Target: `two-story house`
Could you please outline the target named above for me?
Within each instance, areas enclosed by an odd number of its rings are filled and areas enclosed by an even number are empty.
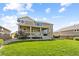
[[[17,21],[18,21],[18,32],[20,35],[19,34],[20,38],[22,34],[21,32],[23,32],[23,36],[25,34],[26,39],[52,39],[53,37],[52,32],[53,34],[53,24],[48,23],[44,22],[38,22],[27,16],[22,16],[24,17],[19,17]]]

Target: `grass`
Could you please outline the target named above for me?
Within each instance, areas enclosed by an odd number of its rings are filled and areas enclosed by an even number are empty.
[[[79,56],[79,41],[71,40],[54,40],[50,41],[36,41],[30,42],[32,41],[24,42],[17,42],[6,45],[1,49],[0,50],[0,55],[7,56]]]
[[[3,42],[3,39],[0,39],[0,44],[4,43]]]

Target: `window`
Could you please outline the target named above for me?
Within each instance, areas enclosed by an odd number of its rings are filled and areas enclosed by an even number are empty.
[[[75,31],[77,31],[76,28]]]
[[[26,30],[25,27],[24,30]]]
[[[76,32],[79,31],[79,29],[75,29]]]
[[[21,19],[21,23],[24,23],[23,19],[22,21]]]
[[[17,21],[20,22],[19,18]]]
[[[76,30],[79,31],[79,29]]]
[[[43,30],[43,33],[47,34],[48,32],[47,28],[46,30]]]
[[[35,24],[38,26],[42,26],[44,24],[40,23]]]
[[[42,34],[45,36],[47,36],[47,34]]]

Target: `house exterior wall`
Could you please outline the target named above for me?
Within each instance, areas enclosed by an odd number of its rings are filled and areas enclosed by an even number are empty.
[[[71,30],[66,30],[68,31],[64,31],[60,32],[60,36],[73,36],[74,37],[79,36],[79,31]]]
[[[0,27],[0,38],[1,38],[5,40],[12,38],[10,37],[10,33],[11,31],[1,26]]]
[[[54,32],[55,37],[57,35],[59,35],[61,37],[73,37],[71,38],[75,37],[79,37],[79,24],[71,26],[69,26],[61,29],[57,32]]]
[[[18,18],[18,31],[23,31],[26,34],[26,37],[30,37],[32,39],[33,38],[39,37],[40,39],[52,39],[52,33],[53,33],[53,24],[49,24],[49,23],[37,22],[33,20],[31,18],[26,16],[24,18],[22,17],[21,18]],[[23,18],[23,19],[22,18]]]

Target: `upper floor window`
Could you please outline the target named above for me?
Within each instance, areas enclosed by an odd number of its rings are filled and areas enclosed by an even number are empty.
[[[43,26],[43,24],[42,23],[38,23],[35,25],[39,26]]]
[[[48,32],[48,30],[42,30],[44,31],[42,32],[47,34]]]
[[[23,19],[22,21],[21,19],[21,23],[24,23]]]
[[[19,18],[17,21],[20,22]]]
[[[16,21],[23,23],[24,23],[24,20],[17,19],[19,20]]]

